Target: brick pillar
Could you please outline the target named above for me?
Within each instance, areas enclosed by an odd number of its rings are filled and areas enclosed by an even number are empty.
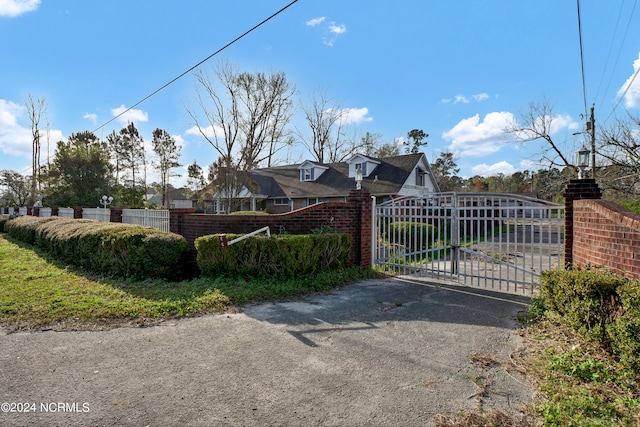
[[[122,218],[123,208],[116,208],[112,207],[111,209],[110,207],[110,222],[121,223],[122,223]]]
[[[53,207],[51,207],[51,216],[58,216],[59,208],[60,207],[55,206]]]
[[[370,193],[366,190],[362,189],[360,190],[351,190],[347,198],[347,202],[353,203],[356,209],[354,213],[357,217],[356,224],[357,229],[352,243],[357,249],[357,256],[355,260],[362,267],[367,268],[371,268],[372,248],[372,201]]]
[[[31,213],[31,215],[38,217],[39,215],[39,213],[40,207],[33,207]]]
[[[26,215],[31,216],[33,215],[33,208],[32,206],[28,206],[27,208],[27,212]]]
[[[77,206],[73,208],[74,210],[74,219],[80,219],[82,218],[83,208],[78,206]]]
[[[183,235],[183,217],[186,215],[190,215],[195,213],[196,209],[194,208],[174,208],[169,210],[170,220],[170,232],[177,234]]]
[[[573,239],[574,235],[573,222],[573,216],[574,212],[573,205],[574,200],[591,199],[600,199],[602,194],[600,189],[594,178],[586,179],[571,179],[563,193],[565,200],[565,247],[564,262],[566,267],[573,267]]]

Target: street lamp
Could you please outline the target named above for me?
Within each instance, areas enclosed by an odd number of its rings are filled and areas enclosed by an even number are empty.
[[[100,203],[104,206],[102,207],[106,209],[109,204],[113,201],[113,197],[111,196],[109,196],[103,195],[100,202]]]
[[[589,165],[589,158],[590,150],[583,145],[576,153],[576,160],[578,171],[578,179],[584,179],[584,172]]]

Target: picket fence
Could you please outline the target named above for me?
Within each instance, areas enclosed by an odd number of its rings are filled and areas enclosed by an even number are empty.
[[[155,228],[169,233],[170,222],[169,217],[169,210],[134,209],[122,209],[122,223],[133,224]]]

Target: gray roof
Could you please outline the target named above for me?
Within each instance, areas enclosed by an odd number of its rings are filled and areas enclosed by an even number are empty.
[[[251,177],[260,189],[256,192],[271,198],[327,197],[346,196],[350,190],[355,189],[355,180],[348,177],[349,165],[345,162],[324,164],[328,169],[313,181],[301,181],[299,164],[258,169],[251,171]],[[363,178],[362,188],[367,190],[373,195],[389,195],[398,193],[424,154],[419,153],[383,158],[370,158],[381,163],[367,176]]]

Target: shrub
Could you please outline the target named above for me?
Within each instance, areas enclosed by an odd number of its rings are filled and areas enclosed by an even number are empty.
[[[612,350],[620,359],[622,363],[633,368],[636,372],[640,372],[640,281],[634,280],[618,288],[618,294],[622,303],[622,313],[612,324],[608,325],[608,333],[611,343]]]
[[[392,243],[405,246],[409,251],[423,250],[431,247],[432,241],[437,232],[437,228],[430,224],[415,222],[397,221],[390,224],[385,231],[385,238]]]
[[[183,258],[188,248],[187,242],[182,236],[136,225],[98,222],[94,220],[82,219],[23,217],[10,222],[10,234],[17,239],[35,244],[54,257],[68,263],[96,273],[138,279],[157,277],[176,279],[182,275]]]
[[[294,278],[303,275],[313,275],[329,269],[339,269],[345,267],[350,253],[351,237],[346,234],[283,235],[268,238],[263,236],[254,236],[224,248],[220,244],[220,234],[199,237],[195,242],[198,265],[203,275],[213,277],[221,275],[228,276],[271,277]],[[240,235],[227,235],[228,240],[232,240]]]
[[[34,244],[35,242],[36,228],[41,225],[48,222],[57,220],[57,217],[45,217],[21,216],[8,221],[5,225],[5,231],[12,237],[23,242],[30,244]]]
[[[542,281],[542,293],[545,300],[546,307],[562,315],[573,328],[587,338],[595,339],[607,343],[606,325],[611,322],[620,304],[616,291],[621,286],[625,284],[627,279],[604,272],[569,270],[571,271],[549,271],[543,272]]]

